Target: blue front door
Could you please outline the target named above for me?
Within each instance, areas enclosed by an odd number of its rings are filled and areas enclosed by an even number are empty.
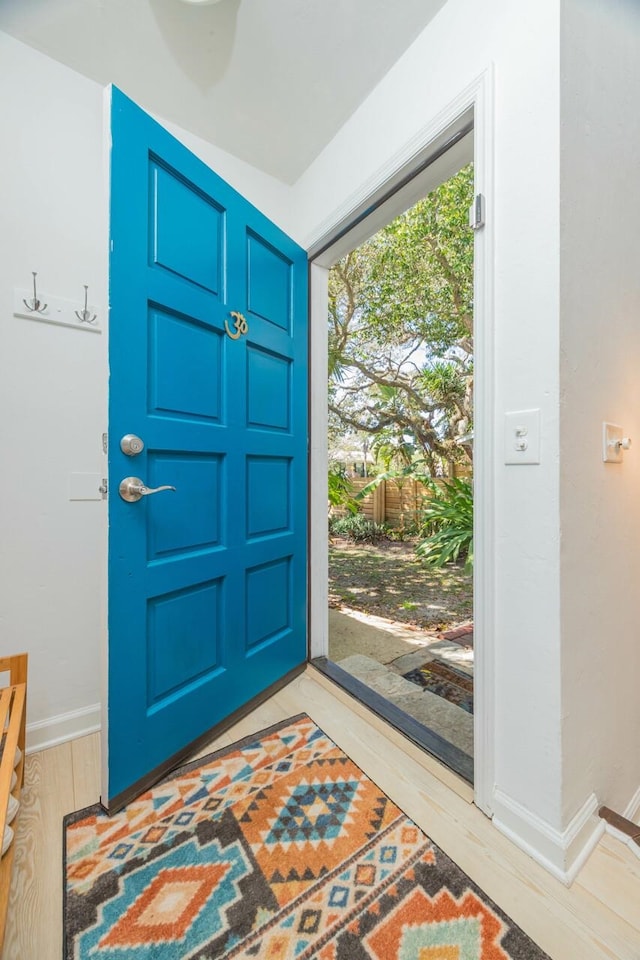
[[[110,308],[108,794],[103,800],[114,806],[169,759],[306,660],[307,259],[301,248],[117,89],[112,95]],[[128,456],[119,445],[128,434],[143,442],[143,451]],[[160,485],[176,488],[147,493]]]

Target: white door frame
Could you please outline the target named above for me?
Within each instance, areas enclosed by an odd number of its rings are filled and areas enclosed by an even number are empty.
[[[395,185],[419,170],[422,161],[460,125],[462,117],[472,116],[475,193],[485,197],[485,226],[475,232],[474,259],[474,368],[475,372],[474,409],[474,539],[475,543],[474,588],[475,711],[474,716],[474,793],[476,805],[491,817],[494,786],[495,724],[494,640],[495,636],[495,550],[494,471],[496,444],[494,386],[493,264],[493,155],[494,133],[493,108],[493,68],[487,69],[383,166],[365,185],[325,222],[310,248],[310,657],[328,656],[328,549],[326,519],[327,491],[327,330],[328,270],[331,264],[361,243],[427,192],[420,176],[364,221],[358,216]],[[343,225],[353,223],[358,224],[343,236]],[[441,175],[439,183],[456,170]],[[443,160],[442,171],[451,160]]]

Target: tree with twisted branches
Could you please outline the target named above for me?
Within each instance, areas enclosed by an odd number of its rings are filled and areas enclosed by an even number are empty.
[[[473,235],[466,220],[473,195],[473,168],[469,165],[332,267],[329,280],[329,404],[330,426],[337,433],[356,433],[374,436],[373,447],[397,448],[400,463],[416,456],[425,461],[431,474],[443,473],[451,463],[471,463],[473,453],[469,438],[473,425]]]

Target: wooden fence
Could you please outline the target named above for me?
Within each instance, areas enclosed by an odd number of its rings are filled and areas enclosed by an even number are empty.
[[[376,523],[387,523],[392,529],[406,527],[420,521],[421,510],[425,500],[429,498],[429,489],[417,481],[409,479],[403,481],[391,480],[383,481],[371,492],[366,495],[359,503],[361,513],[368,519]],[[370,483],[371,479],[355,478],[350,483],[352,497]],[[331,507],[331,516],[345,516],[348,512],[345,507]]]

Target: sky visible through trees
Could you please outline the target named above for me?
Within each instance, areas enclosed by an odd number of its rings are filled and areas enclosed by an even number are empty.
[[[370,449],[385,468],[406,466],[418,460],[433,476],[446,474],[452,462],[469,466],[472,460],[473,400],[473,233],[468,224],[468,210],[473,198],[473,168],[471,163],[331,268],[329,284],[329,445],[347,442],[353,449]]]

